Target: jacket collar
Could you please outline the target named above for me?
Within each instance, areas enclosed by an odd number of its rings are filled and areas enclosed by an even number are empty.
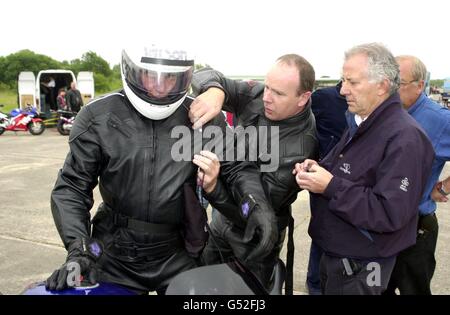
[[[271,126],[281,126],[298,125],[302,122],[306,121],[311,115],[312,114],[311,107],[312,102],[310,97],[302,112],[299,113],[292,117],[278,121],[274,121],[269,119],[265,117],[264,112],[264,107],[262,110],[262,114],[264,118],[268,121],[270,121]]]
[[[370,128],[379,118],[379,117],[388,116],[392,113],[402,108],[399,94],[396,92],[387,99],[374,110],[365,121],[362,122],[359,127],[355,134],[356,135],[362,133],[366,130]]]
[[[408,113],[412,115],[413,115],[413,113],[423,106],[427,97],[426,96],[424,92],[421,93],[421,94],[413,105],[408,109]]]

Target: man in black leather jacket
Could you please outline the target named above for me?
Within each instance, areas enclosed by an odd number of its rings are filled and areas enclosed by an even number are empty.
[[[172,133],[174,128],[185,127],[195,136],[188,114],[193,99],[187,95],[193,72],[193,61],[179,50],[161,50],[154,47],[135,53],[131,50],[122,51],[121,69],[124,91],[108,95],[90,103],[79,112],[69,138],[70,150],[51,195],[51,207],[57,229],[68,252],[67,262],[47,279],[46,288],[54,290],[80,285],[80,274],[88,284],[100,281],[120,284],[140,293],[151,291],[164,292],[170,280],[178,273],[196,266],[195,253],[187,253],[186,236],[186,208],[190,205],[197,169],[190,159],[182,160],[175,158],[174,145],[179,140]],[[258,188],[263,193],[258,174],[252,171],[247,175],[245,165],[240,165],[240,174],[224,165],[229,172],[229,184],[242,188],[242,193],[251,193],[258,197]],[[94,203],[92,191],[98,183],[103,202],[91,222],[89,212]],[[262,196],[255,216],[248,220],[257,226],[259,213],[272,210]],[[267,239],[259,244],[262,250],[273,247],[274,240]],[[225,129],[225,122],[219,116],[212,120],[211,124]],[[195,150],[194,141],[189,141],[188,150]],[[242,181],[239,176],[245,176],[250,181]],[[79,269],[73,269],[74,262]]]
[[[70,110],[74,112],[79,112],[82,106],[83,106],[83,102],[80,91],[77,88],[77,86],[75,82],[71,82],[70,89],[67,93],[66,96],[67,105],[68,105]]]
[[[257,238],[250,238],[243,230],[240,220],[248,211],[248,206],[253,202],[237,194],[233,188],[223,183],[222,175],[227,172],[221,169],[219,178],[213,176],[218,173],[218,169],[212,170],[209,178],[214,178],[207,185],[206,196],[214,207],[221,213],[212,220],[211,227],[215,242],[209,242],[204,250],[203,257],[206,263],[211,264],[219,262],[221,258],[228,259],[235,257],[244,262],[248,268],[254,272],[266,288],[270,291],[270,279],[283,244],[287,224],[290,217],[290,206],[295,201],[300,190],[292,173],[295,163],[319,154],[314,117],[311,111],[310,97],[314,85],[315,75],[312,67],[304,58],[293,54],[280,57],[266,76],[265,85],[252,81],[247,82],[228,79],[218,72],[209,68],[203,69],[194,74],[193,85],[194,93],[211,92],[211,100],[216,95],[225,94],[226,99],[223,105],[224,110],[233,112],[237,120],[237,124],[242,127],[257,126],[258,137],[266,137],[260,132],[265,128],[278,130],[274,133],[266,131],[270,138],[269,143],[276,144],[275,137],[278,137],[278,152],[273,152],[277,146],[271,146],[271,155],[275,154],[278,164],[276,169],[264,170],[263,154],[258,153],[258,160],[254,162],[259,169],[265,192],[274,209],[277,221],[278,235],[276,246],[268,252],[258,256],[249,256],[248,253],[257,242]],[[223,92],[212,88],[220,88]]]

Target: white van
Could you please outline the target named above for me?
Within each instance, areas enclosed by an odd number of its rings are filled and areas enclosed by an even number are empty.
[[[36,78],[33,72],[26,71],[20,72],[18,79],[18,88],[19,104],[20,108],[24,108],[28,105],[36,106],[39,112],[44,112],[49,110],[49,103],[56,104],[56,98],[60,88],[70,89],[70,85],[72,81],[77,82],[77,87],[81,94],[83,99],[83,104],[87,104],[90,100],[94,98],[94,82],[93,73],[91,72],[80,71],[76,79],[73,72],[69,70],[43,70],[39,72]],[[45,89],[45,85],[51,77],[54,81],[54,87],[52,87],[52,94],[48,93],[49,89]]]

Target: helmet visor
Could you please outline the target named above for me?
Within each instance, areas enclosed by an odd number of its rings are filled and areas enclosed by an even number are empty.
[[[134,63],[124,50],[122,56],[122,69],[125,80],[132,91],[138,96],[145,101],[155,105],[169,105],[181,99],[188,91],[191,82],[194,66],[193,60],[172,60],[146,57],[142,57],[139,63]]]

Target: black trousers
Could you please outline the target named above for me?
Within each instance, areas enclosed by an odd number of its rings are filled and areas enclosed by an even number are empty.
[[[393,271],[388,287],[385,294],[390,295],[396,295],[395,290],[398,289],[401,295],[431,295],[430,283],[433,276],[436,264],[435,256],[435,252],[438,234],[438,221],[436,215],[434,214],[419,217],[417,240],[416,244],[403,251],[398,255],[396,264]]]
[[[381,295],[386,288],[395,263],[395,257],[389,258],[362,260],[347,258],[336,257],[323,253],[320,264],[320,281],[323,295]]]
[[[185,249],[179,232],[164,234],[143,233],[124,228],[113,227],[110,217],[106,216],[101,220],[94,218],[92,237],[102,242],[104,246],[104,253],[97,262],[98,281],[119,284],[139,294],[146,294],[154,290],[159,294],[164,294],[166,289],[173,277],[184,271],[197,267],[196,261],[190,257]]]
[[[280,231],[278,240],[273,250],[264,258],[253,261],[245,261],[249,251],[257,245],[257,238],[247,243],[243,242],[244,231],[236,227],[221,214],[217,212],[210,224],[210,228],[212,234],[202,254],[202,260],[207,265],[230,261],[237,258],[246,267],[258,278],[267,291],[271,292],[272,286],[272,275],[284,241],[286,229]]]
[[[197,266],[194,260],[190,257],[184,249],[181,249],[165,257],[160,257],[156,259],[145,258],[119,257],[115,256],[106,251],[98,263],[98,281],[101,282],[115,283],[123,286],[139,294],[146,294],[155,290],[159,295],[164,294],[167,287],[172,279],[181,272],[194,268]]]

